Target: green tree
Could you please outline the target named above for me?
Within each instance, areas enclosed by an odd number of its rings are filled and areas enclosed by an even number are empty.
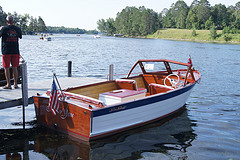
[[[211,7],[208,0],[194,0],[189,8],[183,0],[178,0],[175,4],[173,3],[169,9],[165,8],[163,10],[159,15],[151,9],[147,9],[143,6],[138,8],[134,7],[127,7],[117,14],[114,24],[116,29],[116,33],[123,34],[131,36],[145,35],[154,33],[157,29],[162,28],[170,28],[205,29],[211,29],[214,22],[215,26],[215,29],[222,29],[227,26],[230,26],[230,28],[235,28],[234,32],[240,30],[240,1],[234,6],[229,6],[227,9],[225,5],[218,4],[213,7]],[[104,25],[103,21],[98,21],[98,25],[101,29],[101,25],[106,27],[108,25]]]
[[[132,20],[130,16],[131,16],[131,11],[135,9],[137,7],[126,7],[126,8],[121,11],[121,12],[117,14],[117,16],[115,20],[115,26],[116,30],[119,34],[130,35],[130,30],[131,32],[132,23],[131,25]]]
[[[175,28],[176,26],[175,27],[175,22],[173,14],[173,12],[174,2],[169,10],[167,10],[167,12],[163,19],[163,27],[166,28]]]
[[[186,3],[182,0],[178,0],[175,4],[172,10],[173,20],[175,21],[174,23],[176,24],[176,28],[186,28],[186,20],[188,13],[188,7]]]
[[[28,32],[28,26],[29,18],[29,14],[26,14],[22,16],[20,14],[19,17],[19,26],[21,29],[24,35],[25,34]]]
[[[197,29],[193,28],[192,35],[194,37],[198,36],[197,35],[196,30]]]
[[[89,31],[85,31],[85,33],[92,34],[98,34],[98,31],[96,30],[87,30]]]
[[[221,4],[216,4],[213,8],[213,13],[212,11],[213,19],[215,24],[218,29],[223,29],[224,27],[229,25],[229,20],[226,6]]]
[[[223,37],[226,42],[230,41],[232,38],[230,34],[224,34]]]
[[[28,33],[31,34],[35,34],[37,31],[37,19],[32,17],[31,15],[29,24],[28,29]]]
[[[142,9],[144,9],[140,7],[139,9],[135,8],[133,8],[133,9],[132,13],[133,12],[132,16],[133,22],[132,20],[132,25],[131,34],[134,36],[141,35],[140,28],[142,19],[141,10]]]
[[[138,8],[134,7],[127,7],[117,14],[115,21],[115,23],[116,33],[121,34],[132,36],[144,36],[148,34],[152,34],[158,30],[160,25],[159,23],[158,14],[151,9],[147,9],[143,6],[142,6]]]
[[[147,9],[144,7],[140,7],[139,10],[141,14],[140,31],[140,35],[145,36],[148,34],[152,34],[156,32],[159,27],[158,14],[151,9]]]
[[[44,21],[43,20],[39,15],[38,19],[38,23],[37,24],[38,30],[36,31],[41,32],[47,32],[47,28]]]
[[[209,30],[213,24],[213,22],[214,24],[213,19],[211,15],[209,18],[205,23],[205,29]]]
[[[235,7],[233,6],[229,6],[227,9],[227,16],[229,21],[229,25],[231,28],[235,28],[236,27],[234,21],[235,23],[235,17],[234,13],[235,11]]]
[[[191,5],[187,16],[186,23],[186,28],[188,29],[192,29],[194,26],[196,29],[200,29],[199,22],[197,15],[197,10],[199,3],[199,1],[198,0],[194,0]]]
[[[106,31],[107,25],[104,19],[101,19],[97,21],[97,23],[98,27],[97,27],[100,32],[105,33]]]
[[[231,30],[230,27],[226,26],[227,27],[224,27],[223,31],[222,29],[222,34],[229,34]]]
[[[196,28],[199,29],[203,29],[205,28],[205,24],[208,19],[209,19],[211,11],[210,9],[210,5],[208,1],[207,0],[203,0],[197,1],[199,0],[194,0],[191,5],[190,7],[186,21],[186,28],[191,29],[194,24]]]
[[[158,20],[159,26],[157,27],[162,28],[163,28],[163,16],[161,12],[158,16]]]
[[[14,14],[8,13],[8,15],[12,15],[14,18],[14,24],[19,27],[20,27],[20,19],[21,15],[17,15],[19,14],[16,12],[12,13]]]
[[[215,26],[215,24],[213,24],[210,30],[210,38],[212,39],[216,39],[217,37],[217,32]]]
[[[205,28],[205,22],[209,19],[211,11],[210,13],[210,5],[208,1],[206,0],[200,0],[199,3],[199,5],[197,7],[197,13],[196,13],[199,23],[201,29]]]
[[[5,26],[6,24],[6,20],[5,19],[7,15],[6,14],[2,9],[1,5],[0,7],[0,26]]]
[[[38,19],[39,20],[37,20],[28,14],[21,15],[16,12],[6,14],[3,10],[1,6],[0,7],[0,26],[4,26],[7,25],[5,20],[7,16],[8,15],[12,15],[14,18],[14,22],[16,26],[20,27],[24,35],[25,34],[32,34],[36,32],[45,32],[47,29],[43,20],[40,16]]]
[[[238,29],[234,27],[234,29],[233,27],[230,31],[230,33],[235,34],[239,34],[239,30]]]
[[[86,34],[84,33],[92,34],[96,34],[99,33],[95,30],[86,31],[85,29],[73,28],[67,28],[63,26],[59,27],[55,27],[47,26],[47,29],[48,33],[57,33],[72,34]]]
[[[240,29],[240,2],[236,3],[236,4],[234,8],[234,13],[233,14],[235,18],[234,24],[234,28],[235,27],[238,29]]]
[[[166,8],[164,8],[160,14],[159,17],[162,24],[162,27],[165,28],[166,27],[165,22],[165,18],[169,10]]]
[[[108,36],[109,35],[113,35],[115,33],[116,29],[114,25],[114,19],[113,18],[109,18],[108,20],[107,18],[106,24],[106,28]]]

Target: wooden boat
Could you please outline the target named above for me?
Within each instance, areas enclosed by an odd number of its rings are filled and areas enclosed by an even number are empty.
[[[185,104],[187,99],[196,83],[200,81],[201,77],[200,73],[193,68],[191,64],[162,59],[157,59],[155,60],[140,60],[134,65],[125,78],[107,81],[73,88],[68,88],[62,92],[66,99],[59,100],[59,106],[56,110],[56,116],[51,112],[49,106],[49,102],[51,91],[47,91],[46,94],[34,96],[34,100],[36,115],[38,123],[68,134],[86,141],[88,141],[102,137],[111,135],[115,133],[152,122],[169,116],[181,109]],[[132,75],[136,70],[142,72],[137,75]]]

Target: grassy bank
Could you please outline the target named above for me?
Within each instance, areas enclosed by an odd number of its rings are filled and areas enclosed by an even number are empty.
[[[196,30],[196,36],[193,36],[193,30],[183,29],[162,29],[164,30],[159,30],[155,33],[152,35],[148,35],[146,38],[166,39],[175,40],[192,41],[201,42],[226,43],[234,43],[239,44],[240,42],[240,34],[228,34],[228,41],[226,41],[226,36],[227,35],[223,35],[221,30],[218,30],[217,33],[217,38],[213,40],[210,36],[210,31],[208,30]],[[223,37],[225,36],[225,38]]]

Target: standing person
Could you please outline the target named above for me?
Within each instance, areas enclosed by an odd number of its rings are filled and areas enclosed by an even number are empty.
[[[5,75],[7,83],[6,86],[3,87],[3,89],[12,89],[10,79],[10,63],[11,63],[13,71],[14,86],[15,90],[17,88],[19,88],[17,83],[18,77],[18,72],[17,68],[19,65],[19,58],[20,56],[18,39],[20,38],[21,40],[22,36],[22,32],[20,28],[14,25],[14,20],[13,16],[7,16],[6,20],[7,24],[7,26],[1,27],[0,33],[0,37],[2,37],[2,52],[3,66],[5,71]]]

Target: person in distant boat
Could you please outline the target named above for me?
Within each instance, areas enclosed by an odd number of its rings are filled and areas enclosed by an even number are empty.
[[[7,83],[3,88],[4,89],[12,89],[10,79],[10,63],[11,63],[13,71],[14,86],[15,90],[17,88],[19,88],[17,83],[18,77],[18,72],[17,68],[19,65],[19,59],[20,55],[19,46],[18,40],[22,38],[22,32],[20,28],[14,25],[14,20],[13,16],[10,15],[6,17],[7,26],[4,26],[0,28],[0,37],[2,37],[2,52],[3,66],[5,71],[5,75]]]

